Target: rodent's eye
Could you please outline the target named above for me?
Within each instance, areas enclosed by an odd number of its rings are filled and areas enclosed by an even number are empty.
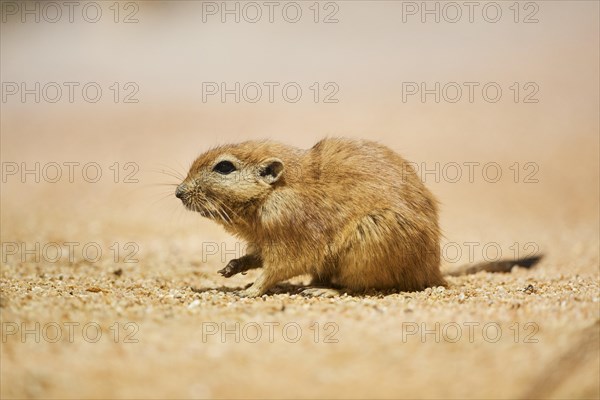
[[[221,161],[214,166],[213,171],[215,171],[221,174],[227,175],[236,170],[236,168],[231,161]]]

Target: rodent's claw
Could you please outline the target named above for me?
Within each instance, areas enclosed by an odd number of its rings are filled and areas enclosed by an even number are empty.
[[[232,276],[236,274],[232,271],[234,270],[228,266],[227,266],[222,269],[218,271],[217,272],[222,275],[222,276],[227,278]]]
[[[224,277],[228,278],[235,275],[240,272],[241,272],[241,266],[237,259],[233,259],[235,260],[228,261],[230,262],[222,269],[217,272],[222,275]]]

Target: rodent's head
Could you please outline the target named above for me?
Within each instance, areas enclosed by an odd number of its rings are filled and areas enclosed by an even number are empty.
[[[284,161],[275,156],[268,142],[246,142],[238,145],[223,146],[208,151],[197,158],[192,165],[185,180],[177,187],[175,195],[181,199],[186,208],[200,213],[204,216],[228,223],[236,216],[243,217],[242,213],[251,209],[265,199],[277,185],[283,184]]]

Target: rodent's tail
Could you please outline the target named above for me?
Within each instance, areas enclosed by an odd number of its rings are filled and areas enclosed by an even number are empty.
[[[472,265],[464,265],[445,273],[446,276],[460,276],[477,273],[481,271],[490,272],[498,272],[505,273],[510,272],[514,266],[517,266],[529,269],[537,264],[542,259],[543,255],[538,255],[512,260],[503,260],[488,262],[483,262]]]

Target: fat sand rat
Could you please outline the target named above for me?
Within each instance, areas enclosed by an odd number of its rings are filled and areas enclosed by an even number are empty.
[[[216,147],[199,156],[192,165],[185,179],[177,188],[175,194],[187,208],[222,225],[228,232],[248,242],[247,254],[231,261],[219,272],[226,277],[261,267],[261,273],[251,286],[240,292],[243,297],[260,297],[277,283],[306,273],[313,277],[310,288],[340,288],[353,292],[372,290],[420,291],[428,287],[448,285],[440,270],[440,233],[437,202],[408,162],[388,147],[371,141],[330,138],[320,141],[307,151],[272,141],[250,141]],[[509,272],[515,265],[528,268],[538,263],[540,256],[485,263],[459,268],[446,275],[462,275],[480,271]],[[322,293],[318,289],[311,294]]]

